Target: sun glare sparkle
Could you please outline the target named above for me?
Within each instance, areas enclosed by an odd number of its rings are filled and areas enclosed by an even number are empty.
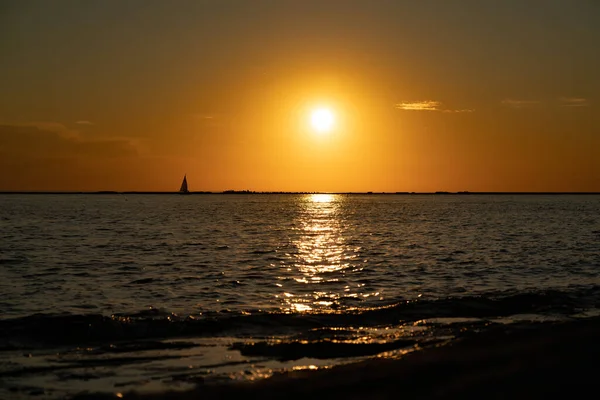
[[[311,123],[314,129],[319,132],[325,132],[330,131],[333,126],[334,122],[334,116],[332,112],[328,109],[324,108],[320,108],[313,111],[311,115]]]
[[[326,194],[320,193],[318,194],[312,194],[310,198],[310,200],[314,203],[328,203],[333,201],[334,200],[334,196],[330,194]]]

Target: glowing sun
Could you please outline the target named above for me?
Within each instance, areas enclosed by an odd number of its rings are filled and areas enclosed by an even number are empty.
[[[331,130],[334,124],[335,120],[334,115],[329,109],[323,108],[319,108],[312,111],[311,116],[311,124],[316,131],[321,132],[327,132]]]

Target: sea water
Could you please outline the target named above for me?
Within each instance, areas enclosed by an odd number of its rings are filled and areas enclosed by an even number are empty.
[[[521,324],[595,316],[600,302],[600,195],[497,195],[217,194],[173,195],[112,194],[26,195],[0,194],[0,397],[62,397],[85,391],[124,392],[188,388],[201,382],[256,379],[294,368],[319,368],[369,357],[396,356],[420,346],[500,324]]]

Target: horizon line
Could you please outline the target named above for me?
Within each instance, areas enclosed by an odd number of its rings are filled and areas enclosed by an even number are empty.
[[[0,190],[0,195],[23,194],[94,194],[102,195],[117,194],[163,194],[182,195],[203,194],[207,195],[214,194],[321,194],[344,195],[352,194],[361,195],[373,195],[377,194],[382,195],[564,195],[568,194],[573,195],[600,195],[600,191],[458,191],[454,192],[448,191],[423,192],[407,191],[398,191],[394,192],[380,191],[339,191],[335,192],[315,191],[261,191],[239,190],[209,191],[191,191],[186,193],[182,193],[178,191],[113,191],[109,190],[89,191],[37,191],[33,190],[29,191],[4,191]]]

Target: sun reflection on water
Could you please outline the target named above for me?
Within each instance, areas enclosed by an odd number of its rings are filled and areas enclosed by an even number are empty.
[[[335,195],[329,194],[313,194],[311,195],[310,196],[310,200],[314,203],[328,203],[332,202],[335,198]]]
[[[344,233],[343,196],[330,194],[311,194],[302,199],[302,210],[298,217],[297,224],[298,228],[291,244],[295,251],[288,254],[289,258],[287,265],[287,276],[279,279],[293,281],[293,287],[288,287],[279,297],[282,302],[283,309],[288,312],[333,312],[340,297],[347,296],[345,292],[347,288],[342,281],[347,270],[352,267],[352,260],[358,257],[358,249],[353,249],[345,242]]]

